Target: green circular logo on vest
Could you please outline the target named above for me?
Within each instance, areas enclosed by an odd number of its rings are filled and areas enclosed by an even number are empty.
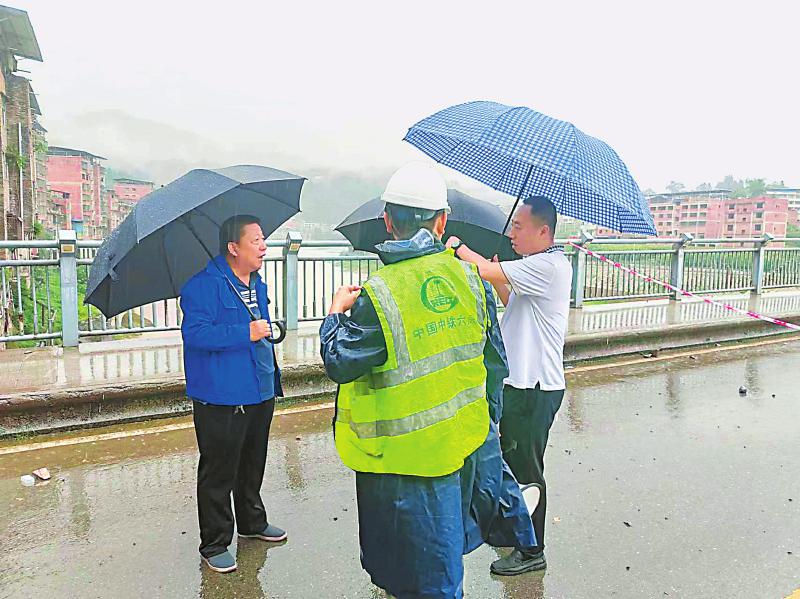
[[[443,313],[452,310],[458,303],[456,292],[452,285],[445,278],[438,276],[434,276],[429,278],[423,283],[421,291],[421,301],[426,308],[437,313]]]

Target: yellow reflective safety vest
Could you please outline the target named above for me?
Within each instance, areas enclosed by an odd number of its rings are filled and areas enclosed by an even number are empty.
[[[387,346],[387,361],[356,380],[339,388],[335,426],[335,439],[337,450],[344,464],[355,471],[435,477],[449,474],[462,467],[465,459],[483,443],[488,433],[489,418],[483,355],[488,323],[485,292],[476,268],[455,258],[449,250],[384,266],[363,285],[377,313]]]

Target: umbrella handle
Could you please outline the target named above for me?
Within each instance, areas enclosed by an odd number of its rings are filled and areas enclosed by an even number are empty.
[[[272,328],[278,328],[279,334],[276,338],[273,334],[273,336],[265,338],[266,341],[273,344],[277,344],[281,343],[285,339],[287,332],[286,325],[283,320],[279,320],[273,321],[271,323]]]

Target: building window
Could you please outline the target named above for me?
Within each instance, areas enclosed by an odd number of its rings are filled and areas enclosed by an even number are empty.
[[[734,228],[734,225],[728,225],[727,227],[727,231],[733,232]]]
[[[732,210],[735,209],[735,204],[730,204],[729,203],[728,208]]]
[[[760,203],[756,203],[756,207],[757,209],[765,207],[763,202],[758,202]]]
[[[735,214],[733,213],[728,213],[727,217],[730,219],[731,219],[735,218]]]
[[[762,229],[762,225],[760,224],[756,224],[754,227],[755,231],[761,231]]]
[[[763,218],[763,212],[757,212],[756,214],[755,212],[755,217],[758,218]]]

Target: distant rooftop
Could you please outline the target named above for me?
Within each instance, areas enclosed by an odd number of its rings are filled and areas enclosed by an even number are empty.
[[[102,160],[106,160],[106,158],[89,152],[77,149],[55,146],[50,145],[48,149],[48,155],[59,156],[80,156],[90,158],[94,158]]]
[[[22,10],[6,6],[0,6],[0,46],[17,56],[42,62],[43,58],[31,23],[27,12]]]
[[[42,114],[36,95],[33,91],[32,87],[30,87],[30,93],[29,93],[31,109],[35,114],[41,116]]]
[[[733,190],[725,189],[714,189],[706,191],[685,191],[669,193],[661,193],[647,196],[648,201],[652,201],[660,199],[670,200],[677,199],[684,197],[700,197],[718,195],[731,194]]]
[[[119,178],[114,180],[116,183],[127,184],[132,184],[149,185],[154,186],[154,183],[152,181],[140,180],[128,178]]]

